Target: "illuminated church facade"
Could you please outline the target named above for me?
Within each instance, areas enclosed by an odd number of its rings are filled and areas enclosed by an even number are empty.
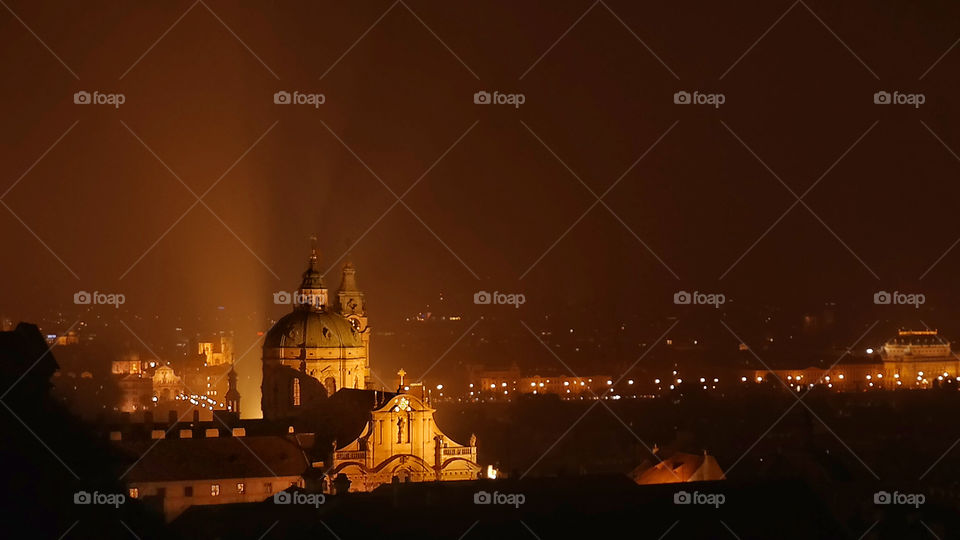
[[[440,431],[433,420],[435,410],[412,394],[397,394],[371,413],[371,417],[359,437],[333,453],[333,463],[328,474],[331,478],[344,473],[350,480],[350,491],[369,491],[382,484],[394,481],[407,482],[463,480],[477,479],[481,471],[477,461],[476,437],[472,435],[468,446],[458,444]]]

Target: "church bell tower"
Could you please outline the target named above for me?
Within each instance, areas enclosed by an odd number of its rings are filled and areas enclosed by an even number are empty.
[[[348,320],[361,335],[365,352],[365,386],[370,387],[371,383],[369,374],[370,356],[370,330],[365,305],[364,293],[359,289],[356,278],[356,269],[352,262],[347,262],[343,267],[340,287],[337,291],[336,308],[337,312]]]

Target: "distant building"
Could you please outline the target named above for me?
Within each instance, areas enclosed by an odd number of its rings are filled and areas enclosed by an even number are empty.
[[[234,352],[233,337],[220,335],[218,342],[201,341],[197,343],[197,354],[202,360],[204,365],[213,366],[228,364],[233,364],[234,358]]]
[[[173,368],[166,366],[159,366],[154,372],[152,379],[152,387],[154,395],[160,401],[168,401],[176,399],[176,397],[184,392],[184,385],[180,377],[175,374]]]
[[[70,330],[65,334],[57,336],[54,341],[57,346],[63,346],[76,345],[80,343],[79,337],[76,331]]]
[[[866,360],[845,360],[828,369],[813,367],[798,369],[754,370],[745,371],[742,377],[745,381],[763,382],[771,374],[793,387],[799,388],[811,385],[824,385],[834,391],[861,391],[878,389],[923,389],[939,386],[946,382],[955,382],[960,374],[960,357],[953,354],[950,342],[941,337],[937,330],[902,330],[883,345],[878,354]]]
[[[926,387],[934,380],[941,382],[945,379],[955,379],[960,373],[960,359],[952,353],[950,342],[943,339],[936,330],[926,330],[922,331],[900,331],[897,336],[884,344],[881,350],[884,371],[888,385],[890,380],[901,380],[903,385]]]

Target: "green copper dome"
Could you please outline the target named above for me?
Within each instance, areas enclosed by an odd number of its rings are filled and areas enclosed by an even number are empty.
[[[297,309],[281,318],[267,333],[263,345],[264,349],[273,348],[298,348],[302,347],[313,348],[363,347],[363,342],[360,334],[347,318],[332,312],[303,309]]]

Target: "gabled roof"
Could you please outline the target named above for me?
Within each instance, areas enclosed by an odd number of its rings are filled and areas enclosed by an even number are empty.
[[[682,452],[675,452],[659,462],[652,462],[647,460],[631,472],[630,476],[640,485],[686,482],[724,480],[725,476],[715,458],[705,453],[701,455]]]

